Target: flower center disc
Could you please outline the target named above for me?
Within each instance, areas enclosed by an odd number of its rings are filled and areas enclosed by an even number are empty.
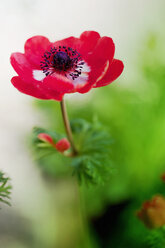
[[[40,66],[43,71],[47,77],[53,73],[58,72],[56,73],[61,73],[67,77],[71,77],[72,79],[73,80],[77,78],[81,75],[83,67],[83,66],[85,63],[82,59],[80,54],[75,50],[70,47],[62,46],[58,46],[60,47],[53,47],[48,51],[45,52],[42,57],[44,59],[40,62]]]
[[[56,53],[53,57],[53,67],[58,70],[62,71],[66,71],[68,69],[72,67],[72,61],[66,52],[60,51]]]

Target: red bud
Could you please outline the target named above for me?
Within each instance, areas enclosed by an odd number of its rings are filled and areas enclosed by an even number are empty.
[[[55,146],[56,148],[59,152],[63,152],[69,149],[70,147],[70,142],[66,139],[68,138],[63,138],[57,142]]]
[[[42,140],[43,141],[52,145],[53,146],[55,146],[55,144],[52,137],[49,135],[45,133],[42,133],[38,134],[38,139]]]

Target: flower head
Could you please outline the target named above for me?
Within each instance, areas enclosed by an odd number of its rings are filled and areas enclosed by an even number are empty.
[[[11,80],[12,84],[21,92],[40,99],[53,99],[59,101],[63,98],[64,94],[77,92],[81,93],[85,93],[93,88],[105,86],[109,84],[117,78],[122,72],[124,67],[122,61],[115,59],[114,58],[115,47],[112,39],[108,37],[100,37],[99,33],[92,31],[86,31],[81,34],[80,38],[71,37],[55,42],[50,42],[46,37],[40,36],[35,36],[27,40],[25,44],[25,49],[24,53],[13,53],[11,56],[11,63],[18,76],[13,77]]]
[[[149,228],[158,228],[164,225],[165,225],[165,199],[163,196],[157,195],[156,195],[149,201],[144,202],[141,208],[137,213],[137,217],[138,216],[140,220],[142,220],[145,225]]]

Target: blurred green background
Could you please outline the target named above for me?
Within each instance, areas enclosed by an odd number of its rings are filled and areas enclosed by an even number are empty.
[[[35,125],[59,132],[64,132],[60,110],[59,102],[32,100],[29,96],[29,102],[16,101],[27,97],[8,89],[2,84],[2,110],[1,114],[2,118],[1,130],[8,130],[2,133],[1,168],[8,173],[13,181],[12,207],[1,205],[0,216],[0,248],[107,248],[163,248],[165,240],[161,232],[148,230],[136,217],[136,212],[144,201],[158,193],[165,194],[165,186],[160,178],[165,169],[165,99],[164,95],[165,85],[165,34],[163,25],[164,21],[164,1],[124,1],[120,0],[114,1],[75,1],[66,2],[50,1],[46,4],[42,1],[9,1],[3,2],[6,15],[4,24],[2,44],[10,41],[9,37],[13,37],[13,45],[9,44],[8,55],[23,44],[26,38],[40,32],[45,35],[50,35],[54,40],[58,35],[66,36],[75,31],[75,35],[79,35],[83,29],[96,29],[104,35],[114,36],[116,47],[116,57],[124,60],[125,68],[123,74],[117,81],[106,87],[94,89],[89,94],[67,97],[67,106],[70,118],[83,118],[90,122],[97,119],[105,126],[113,141],[111,147],[111,160],[113,168],[110,178],[105,185],[82,186],[79,188],[75,178],[71,176],[68,161],[63,159],[60,155],[52,156],[38,161],[34,158],[30,141],[30,129]],[[79,20],[77,11],[81,6],[84,16]],[[34,121],[29,121],[24,116],[35,116]],[[33,110],[31,112],[24,106],[29,104]],[[11,158],[10,160],[2,159],[4,155]],[[7,58],[1,68],[9,63]],[[9,77],[3,80],[9,85]],[[7,75],[7,69],[4,68],[3,73]],[[74,14],[70,15],[69,11],[73,9]],[[9,27],[10,36],[5,27]],[[65,19],[70,20],[67,25]],[[6,20],[10,17],[9,24]],[[15,29],[20,28],[20,33]],[[21,132],[21,137],[16,134]],[[60,11],[56,10],[58,5]],[[12,29],[10,25],[14,25]]]

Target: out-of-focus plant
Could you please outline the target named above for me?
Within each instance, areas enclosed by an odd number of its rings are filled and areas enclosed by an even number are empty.
[[[165,199],[164,197],[160,195],[156,195],[149,201],[144,202],[142,207],[141,208],[137,213],[137,215],[141,221],[143,221],[145,225],[149,228],[159,228],[165,225]]]
[[[10,205],[10,199],[11,189],[11,185],[9,184],[10,178],[5,176],[5,174],[4,173],[0,171],[0,202],[2,203],[6,203],[4,204]]]

